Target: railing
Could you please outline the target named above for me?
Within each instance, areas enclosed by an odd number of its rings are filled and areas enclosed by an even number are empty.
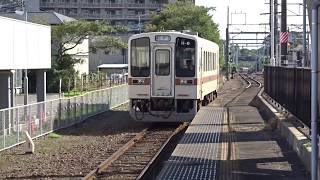
[[[140,3],[124,3],[126,2],[120,3],[76,3],[58,2],[42,2],[41,1],[40,6],[46,8],[57,7],[66,8],[64,7],[71,8],[78,8],[76,7],[85,8],[103,8],[101,9],[110,8],[161,8],[162,6],[162,4],[154,3],[146,3],[148,4]]]
[[[311,69],[301,68],[275,67],[271,66],[265,66],[264,71],[264,83],[265,91],[268,95],[301,120],[305,124],[310,127],[311,109]]]
[[[80,14],[66,14],[69,16],[77,18],[91,18],[95,19],[102,18],[114,19],[129,20],[137,20],[139,17],[139,15],[123,14],[106,14],[104,15],[99,13],[95,14],[82,13]],[[149,20],[152,18],[148,16],[141,17],[140,15],[141,20]]]
[[[73,3],[61,2],[41,2],[40,5],[42,7],[51,7],[49,8],[54,7],[69,8],[76,8],[81,4],[77,3]]]
[[[111,109],[128,101],[127,85],[125,84],[101,90],[92,91],[80,96],[69,98],[64,98],[16,107],[0,110],[0,151],[24,142],[25,138],[25,130],[29,133],[32,138],[38,137],[59,129],[71,126],[82,121],[91,116],[93,116]]]

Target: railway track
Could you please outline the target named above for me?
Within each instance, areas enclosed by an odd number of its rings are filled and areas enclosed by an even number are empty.
[[[244,88],[242,88],[242,90],[236,94],[233,98],[225,102],[222,102],[222,103],[224,107],[228,107],[240,105],[245,105],[250,102],[251,93],[256,93],[256,95],[262,86],[262,83],[258,80],[257,80],[253,77],[251,77],[247,74],[240,74],[239,72],[239,77],[248,85]]]
[[[237,133],[239,125],[235,121],[236,118],[233,111],[236,109],[240,109],[249,106],[249,105],[253,98],[259,91],[263,84],[254,76],[246,74],[240,74],[239,72],[238,80],[244,82],[245,86],[239,84],[240,86],[237,92],[235,89],[234,91],[229,93],[229,96],[233,96],[232,98],[222,102],[221,105],[226,108],[226,115],[227,125],[223,131],[225,132],[221,137],[223,142],[226,142],[227,151],[226,152],[226,160],[223,162],[221,161],[218,166],[220,167],[217,179],[220,180],[230,180],[228,179],[241,180],[241,175],[235,172],[241,170],[241,164],[237,161],[237,157],[239,153],[239,151],[235,142],[239,142]]]
[[[162,150],[169,144],[171,139],[177,134],[186,128],[189,124],[185,123],[178,125],[166,125],[156,124],[149,127],[136,134],[136,136],[134,137],[110,156],[95,169],[90,172],[89,174],[84,177],[85,180],[98,179],[143,179],[154,163],[158,160]]]
[[[258,80],[251,76],[247,74],[239,74],[239,76],[249,85],[245,88],[247,89],[253,86],[260,88],[262,87],[262,83]]]

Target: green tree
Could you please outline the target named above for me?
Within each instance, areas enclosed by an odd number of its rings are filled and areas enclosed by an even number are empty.
[[[215,9],[213,8],[208,8],[201,6],[196,6],[192,3],[188,2],[178,2],[171,4],[167,5],[159,14],[152,14],[152,19],[150,23],[146,25],[146,30],[149,31],[178,30],[176,31],[187,30],[193,31],[199,33],[199,36],[215,42],[217,43],[221,43],[220,36],[217,24],[213,22],[212,17],[209,12]]]
[[[95,51],[96,49],[100,49],[123,48],[127,45],[119,39],[109,35],[111,34],[127,30],[122,27],[114,27],[104,22],[75,21],[56,26],[52,26],[52,68],[48,72],[48,91],[57,91],[58,89],[59,79],[61,78],[65,80],[75,75],[74,65],[82,62],[78,59],[72,58],[74,54],[69,54],[68,52],[84,41],[82,40],[89,39],[90,41],[90,51]],[[85,51],[80,53],[86,53]]]
[[[159,14],[152,14],[151,19],[152,17],[151,23],[147,24],[145,29],[148,31],[154,31],[175,30],[179,31],[184,30],[188,30],[199,33],[199,36],[217,43],[220,48],[220,65],[223,65],[224,60],[224,56],[222,46],[223,43],[220,37],[218,26],[212,19],[210,12],[216,9],[212,7],[208,8],[201,6],[196,6],[188,0],[170,4],[168,4]]]
[[[257,50],[253,49],[249,49],[243,48],[241,49],[240,50],[240,55],[243,56],[256,56],[257,54]]]

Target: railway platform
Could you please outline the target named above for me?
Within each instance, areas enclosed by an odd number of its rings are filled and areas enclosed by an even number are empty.
[[[202,107],[196,116],[193,120],[168,160],[162,163],[162,168],[156,179],[184,179],[182,180],[193,179],[242,180],[268,180],[301,180],[310,179],[308,172],[299,158],[279,132],[273,128],[273,124],[266,123],[260,114],[257,108],[250,105],[261,88],[255,87],[245,88],[245,85],[240,83],[239,77],[226,83],[220,93],[220,97],[206,107]]]

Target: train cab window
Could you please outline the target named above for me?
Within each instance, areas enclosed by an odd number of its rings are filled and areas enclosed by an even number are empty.
[[[176,76],[179,77],[194,77],[195,75],[195,40],[193,40],[185,38],[178,38],[176,39],[175,52],[175,62]]]
[[[130,60],[131,66],[131,76],[136,77],[148,77],[150,74],[150,39],[148,38],[138,38],[140,39],[135,39],[131,41],[131,62]]]
[[[170,51],[168,50],[163,49],[161,50],[156,50],[155,57],[155,71],[156,75],[161,76],[168,76],[170,73]]]

